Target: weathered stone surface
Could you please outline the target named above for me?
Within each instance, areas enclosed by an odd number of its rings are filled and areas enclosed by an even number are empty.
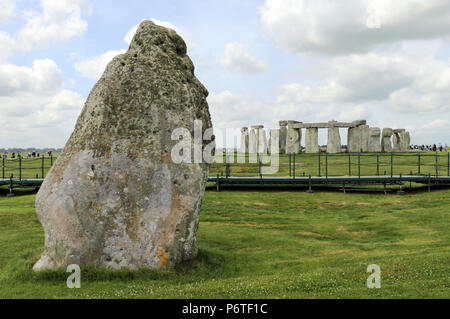
[[[258,153],[261,153],[266,154],[267,152],[267,139],[266,130],[262,127],[257,130],[258,141],[258,145],[257,147]]]
[[[406,131],[401,134],[401,151],[403,152],[407,152],[410,150],[410,146],[411,142],[410,133],[407,131]]]
[[[360,127],[354,127],[348,129],[348,139],[347,144],[348,152],[355,153],[360,152],[361,150],[361,131]]]
[[[319,151],[318,138],[318,128],[308,128],[306,129],[305,142],[305,152],[309,154],[316,153],[320,152]]]
[[[40,259],[34,266],[35,270],[54,269],[73,264],[103,267],[136,269],[142,267],[161,269],[195,257],[197,253],[196,234],[200,209],[209,169],[209,164],[175,164],[171,157],[172,147],[180,141],[172,141],[171,134],[175,128],[186,128],[193,133],[195,119],[203,120],[203,130],[212,126],[206,99],[208,92],[194,75],[194,67],[186,52],[186,46],[182,38],[174,31],[156,25],[149,21],[144,21],[140,25],[128,51],[114,58],[90,94],[73,132],[63,151],[47,176],[36,198],[36,211],[45,231],[45,249]]]
[[[390,128],[384,128],[382,132],[382,141],[381,139],[382,152],[392,152],[392,143],[391,139],[393,134],[393,130]]]
[[[292,127],[299,122],[291,121],[289,121],[288,124],[287,138],[286,147],[286,153],[293,153],[300,154],[301,152],[301,142],[302,134],[301,129]]]
[[[380,152],[382,151],[381,146],[381,132],[380,128],[370,128],[369,141],[369,152]]]
[[[250,131],[249,138],[249,153],[252,154],[256,154],[257,152],[258,139],[257,134],[257,130],[253,129]]]
[[[405,132],[405,130],[403,129],[395,129],[397,130],[393,130],[393,139],[392,137],[393,143],[393,151],[396,152],[402,152],[402,138]]]
[[[270,129],[270,134],[268,147],[268,151],[272,154],[280,154],[280,143],[279,145],[280,137],[280,129]],[[276,140],[276,139],[278,139],[278,144]]]
[[[241,140],[240,153],[247,153],[249,150],[249,132],[247,127],[243,127],[241,130]]]
[[[360,126],[359,127],[361,136],[361,140],[360,151],[363,152],[368,152],[369,150],[369,143],[370,129],[368,125],[362,125]]]
[[[280,135],[279,139],[280,147],[280,154],[286,154],[286,147],[287,133],[287,129],[288,121],[281,121],[279,122],[280,126]]]
[[[327,152],[330,153],[340,153],[342,150],[341,139],[340,135],[339,128],[335,127],[328,129],[328,137]]]

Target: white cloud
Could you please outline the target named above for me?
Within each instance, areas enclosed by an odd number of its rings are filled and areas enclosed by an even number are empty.
[[[1,63],[8,60],[7,59],[11,57],[14,53],[16,42],[8,33],[1,31],[0,32],[0,63]]]
[[[42,60],[34,60],[32,68],[23,67],[10,64],[6,64],[0,65],[0,96],[14,96],[18,94],[29,93],[33,93],[45,96],[52,94],[61,89],[63,82],[63,78],[61,70],[59,69],[54,61],[47,59]]]
[[[91,59],[75,63],[74,66],[77,72],[78,72],[85,77],[91,79],[95,81],[99,80],[101,76],[105,70],[110,61],[116,56],[120,54],[123,54],[127,51],[123,49],[121,50],[115,50],[109,51],[99,56],[91,58]]]
[[[15,4],[13,0],[1,0],[0,3],[0,25],[4,24],[10,20],[13,15],[15,11]]]
[[[0,135],[9,138],[2,140],[2,147],[38,146],[62,146],[73,128],[78,115],[85,100],[77,93],[64,89],[64,80],[61,71],[54,61],[48,59],[34,60],[32,67],[27,67],[10,64],[0,64]]]
[[[63,43],[86,32],[88,25],[82,16],[90,13],[91,8],[88,0],[41,0],[42,12],[28,12],[28,17],[25,25],[18,33],[18,41],[21,49],[27,51],[32,49],[36,46],[43,46],[58,43]]]
[[[315,85],[309,85],[294,83],[283,85],[279,90],[278,103],[284,103],[290,101],[300,104],[318,104],[348,103],[383,102],[388,107],[398,112],[405,113],[411,112],[437,114],[450,111],[449,101],[450,93],[450,64],[430,57],[381,56],[374,54],[367,54],[363,55],[350,55],[343,57],[335,58],[323,63],[321,67],[314,70],[316,74],[322,75],[322,83]]]
[[[450,35],[450,2],[446,0],[404,0],[400,1],[384,0],[349,0],[345,1],[325,0],[267,0],[260,10],[262,24],[273,37],[288,50],[295,53],[316,52],[328,54],[337,54],[353,52],[366,52],[378,45],[406,40],[432,39]]]
[[[222,66],[233,71],[245,74],[252,74],[262,72],[268,70],[268,64],[264,61],[256,58],[246,51],[243,45],[238,43],[230,43],[225,45],[225,49],[224,56],[221,61]]]

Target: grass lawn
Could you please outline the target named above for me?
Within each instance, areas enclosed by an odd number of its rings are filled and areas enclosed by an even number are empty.
[[[82,270],[82,288],[73,290],[66,287],[67,275],[64,271],[33,273],[30,268],[38,259],[44,244],[43,231],[34,212],[34,194],[23,194],[14,198],[0,197],[0,298],[263,298],[450,298],[450,190],[437,190],[430,193],[416,193],[403,196],[370,194],[349,194],[322,192],[311,195],[301,192],[207,192],[204,200],[198,237],[200,256],[189,265],[184,265],[170,271],[160,272],[144,269],[137,272],[100,270],[87,267]],[[370,289],[366,288],[367,268],[371,264],[378,264],[382,271],[382,289]]]
[[[295,156],[295,176],[309,175],[314,176],[319,176],[319,162],[320,164],[320,175],[325,176],[327,172],[329,176],[343,176],[374,175],[391,174],[391,161],[392,159],[392,174],[415,175],[436,175],[437,166],[439,176],[448,176],[450,172],[450,157],[448,152],[422,152],[419,159],[419,153],[393,153],[391,158],[391,153],[380,153],[377,160],[377,153],[363,153],[359,156],[355,153],[330,154],[326,157],[325,153],[321,153],[320,158],[318,154],[300,154]],[[33,158],[29,159],[24,155],[21,161],[9,158],[5,161],[0,160],[2,167],[0,173],[0,178],[8,178],[13,174],[15,178],[27,179],[45,176],[57,158],[58,154],[54,153],[51,159],[46,153],[44,158]],[[259,165],[255,156],[255,161],[249,161],[249,154],[235,154],[234,160],[230,166],[231,176],[259,176]],[[226,174],[225,160],[223,155],[217,155],[210,169],[210,176]],[[289,176],[289,155],[280,155],[278,173],[266,176]],[[291,174],[293,174],[294,167],[293,158],[291,158]],[[325,170],[328,161],[328,172]],[[264,166],[270,166],[270,163],[265,163]],[[239,158],[244,163],[238,163]],[[438,156],[436,166],[436,153]]]
[[[436,167],[440,176],[448,176],[450,173],[450,157],[448,152],[424,152],[419,154],[412,152],[410,153],[363,153],[359,155],[356,153],[324,154],[326,153],[316,154],[299,154],[295,156],[295,172],[296,176],[308,175],[315,176],[324,176],[328,173],[328,176],[358,176],[358,174],[369,176],[391,174],[391,169],[393,175],[429,175],[427,174],[436,175]],[[230,155],[230,170],[231,176],[259,176],[259,164],[257,160],[249,161],[249,155],[237,154],[234,158]],[[224,155],[217,155],[215,163],[211,165],[210,176],[226,174],[225,161]],[[279,155],[279,171],[272,176],[289,176],[289,155]],[[291,174],[294,174],[294,160],[291,156]],[[269,163],[262,164],[267,167],[271,165],[269,161]],[[326,168],[328,162],[328,171]]]

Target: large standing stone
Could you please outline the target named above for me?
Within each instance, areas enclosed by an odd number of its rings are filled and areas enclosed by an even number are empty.
[[[257,152],[258,140],[257,136],[257,132],[256,130],[252,128],[249,135],[249,153],[252,154],[256,154]]]
[[[360,152],[361,150],[361,130],[359,126],[357,127],[352,127],[348,129],[348,139],[347,144],[348,152],[355,153]]]
[[[246,154],[249,150],[249,134],[248,127],[243,127],[241,130],[241,140],[240,153]]]
[[[319,153],[318,134],[318,128],[306,128],[305,143],[305,152],[309,154],[315,153]]]
[[[339,128],[335,127],[332,127],[328,129],[328,135],[327,152],[330,153],[340,153],[342,150],[341,139],[340,135]]]
[[[268,151],[272,154],[280,154],[280,147],[279,143],[280,139],[280,129],[270,129],[270,135],[268,147]],[[278,141],[275,140],[278,139]],[[278,148],[277,146],[278,144]]]
[[[180,143],[170,137],[176,128],[184,128],[193,133],[195,119],[203,120],[203,130],[212,126],[206,99],[208,92],[195,76],[193,63],[187,55],[185,41],[173,31],[144,20],[140,25],[127,52],[114,58],[90,94],[73,132],[64,149],[46,178],[36,198],[36,210],[45,232],[45,249],[40,259],[34,266],[35,270],[54,269],[73,264],[103,267],[136,269],[140,267],[165,268],[195,257],[197,253],[196,233],[201,205],[210,164],[174,163],[172,156],[173,147]]]
[[[301,140],[302,136],[301,129],[297,128],[294,128],[292,125],[300,122],[293,121],[289,121],[288,124],[287,140],[286,145],[286,153],[290,154],[291,153],[301,154]]]
[[[267,145],[268,143],[267,138],[266,131],[263,126],[258,129],[258,153],[266,154],[267,152]]]
[[[360,128],[361,136],[361,142],[360,151],[364,153],[368,152],[369,150],[369,143],[370,129],[368,125],[362,125],[358,128]]]
[[[408,152],[410,150],[410,146],[411,142],[410,133],[407,131],[406,131],[402,133],[401,140],[402,138],[401,147],[401,151],[404,152]]]
[[[380,128],[370,128],[369,141],[369,152],[373,152],[376,153],[381,152],[381,132]]]
[[[382,141],[381,139],[382,152],[392,152],[392,143],[391,139],[393,134],[393,130],[390,128],[384,128],[382,132]]]
[[[396,152],[402,152],[402,138],[404,137],[405,131],[404,129],[395,129],[397,130],[393,130],[393,151]]]
[[[286,147],[287,133],[287,129],[288,121],[281,121],[279,122],[280,128],[280,135],[279,140],[280,154],[286,154]]]

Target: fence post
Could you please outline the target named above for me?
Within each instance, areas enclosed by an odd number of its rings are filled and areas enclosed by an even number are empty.
[[[6,162],[4,156],[2,159],[2,179],[5,179],[5,166]]]
[[[439,156],[437,150],[436,152],[436,177],[438,177],[439,173]]]
[[[289,153],[289,177],[293,176],[292,175],[292,169],[291,164],[292,158],[291,160],[292,154],[293,153]]]
[[[50,161],[51,163],[50,167],[52,167],[53,163],[53,158],[51,154],[50,156]]]
[[[421,152],[419,152],[418,155],[418,174],[420,177],[421,173]]]
[[[321,177],[321,153],[319,149],[318,158],[318,176]]]
[[[379,167],[380,169],[379,164],[379,154],[377,151],[377,176],[379,176]]]
[[[293,177],[295,180],[296,174],[296,154],[294,151],[293,156]]]
[[[391,179],[393,176],[393,160],[394,154],[395,153],[391,152]]]
[[[351,154],[349,151],[348,156],[349,173],[349,176],[351,176]]]
[[[448,166],[447,164],[448,172],[448,176],[450,176],[450,153],[448,153]]]
[[[22,157],[20,153],[18,154],[19,160],[19,180],[22,180]]]
[[[262,155],[263,154],[259,153],[259,174],[262,179]]]
[[[328,177],[328,152],[326,152],[326,180]]]
[[[42,161],[41,170],[41,174],[43,180],[44,178],[44,156],[42,156],[41,163]]]
[[[360,163],[361,165],[360,161],[361,163],[361,154],[362,153],[358,152],[358,176],[360,179],[361,175],[361,168]]]

